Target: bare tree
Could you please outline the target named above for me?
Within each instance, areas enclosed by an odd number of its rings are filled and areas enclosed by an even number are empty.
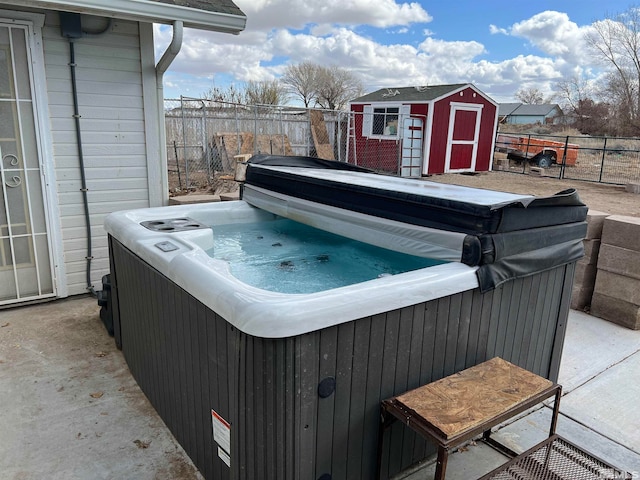
[[[609,134],[623,136],[634,136],[638,134],[639,130],[636,119],[634,123],[634,105],[630,98],[633,98],[633,89],[629,92],[628,85],[614,72],[609,72],[601,81],[599,92],[599,97],[605,102],[611,106],[610,126]]]
[[[577,109],[580,102],[593,96],[593,93],[587,81],[582,77],[575,75],[568,79],[563,79],[555,84],[555,95],[564,111],[574,111]]]
[[[618,117],[625,114],[626,118],[622,122],[627,124],[632,129],[627,134],[637,134],[640,130],[640,9],[632,6],[629,10],[593,24],[591,31],[586,36],[586,40],[593,55],[610,69],[610,74],[605,82],[605,90],[611,97],[615,97],[617,113]]]
[[[288,95],[284,85],[278,80],[272,80],[268,81],[250,81],[245,84],[245,97],[248,104],[257,105],[282,105],[286,103],[288,99]]]
[[[318,76],[318,65],[311,62],[304,62],[299,64],[287,66],[284,73],[281,78],[282,82],[291,94],[300,98],[304,104],[305,108],[309,108],[316,97]]]
[[[537,105],[547,103],[544,94],[538,89],[534,87],[528,88],[522,88],[516,92],[515,97],[523,103],[526,104],[533,104]]]
[[[245,104],[247,100],[245,90],[237,88],[234,84],[231,84],[225,88],[214,85],[206,92],[201,96],[205,99],[223,103]]]
[[[348,101],[363,94],[364,88],[362,82],[353,74],[349,71],[343,68],[335,66],[328,67],[318,66],[318,84],[315,99],[317,105],[323,108],[333,110],[344,108]]]

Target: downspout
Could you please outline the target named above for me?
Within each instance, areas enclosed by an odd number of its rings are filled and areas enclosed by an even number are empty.
[[[162,181],[163,203],[168,203],[168,164],[166,146],[166,130],[164,108],[164,99],[163,76],[181,49],[183,37],[183,22],[176,19],[173,23],[173,36],[171,42],[155,67],[156,73],[157,100],[159,120],[159,147],[162,177]],[[152,159],[147,160],[152,162]]]

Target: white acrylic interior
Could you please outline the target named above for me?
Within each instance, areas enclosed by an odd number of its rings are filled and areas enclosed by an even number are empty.
[[[274,218],[273,214],[242,201],[236,201],[143,209],[112,213],[105,219],[105,227],[108,233],[139,257],[243,332],[259,337],[280,338],[302,334],[365,317],[474,289],[478,286],[474,268],[455,262],[385,277],[347,286],[309,294],[287,294],[269,291],[250,286],[236,279],[231,273],[227,262],[209,257],[205,250],[213,247],[214,229],[201,229],[170,233],[150,230],[139,224],[145,221],[187,217],[209,226],[233,223],[250,222]],[[155,246],[163,242],[169,242],[177,248],[167,252]],[[368,225],[362,232],[368,232],[372,225]]]

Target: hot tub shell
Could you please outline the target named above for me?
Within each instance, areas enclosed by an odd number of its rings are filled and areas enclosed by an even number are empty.
[[[120,213],[108,219],[115,337],[136,380],[184,449],[207,479],[367,479],[374,478],[380,401],[481,362],[497,355],[554,381],[557,377],[575,268],[575,258],[535,273],[501,281],[496,287],[481,291],[477,266],[455,262],[343,290],[307,296],[275,294],[236,284],[222,266],[207,284],[198,271],[207,266],[199,255],[207,234],[197,228],[179,233],[153,232],[140,223],[165,218],[190,218],[207,225],[225,209],[230,221],[247,221],[256,209],[244,201],[230,203],[172,207]],[[391,476],[434,451],[424,441],[397,424],[386,439],[383,460],[383,476]],[[305,199],[289,202],[294,218],[306,209]],[[220,435],[218,417],[228,423],[229,446]],[[273,190],[276,207],[291,196]],[[179,249],[166,252],[156,245],[167,241]],[[324,305],[335,299],[340,306]],[[397,292],[389,294],[395,280]]]

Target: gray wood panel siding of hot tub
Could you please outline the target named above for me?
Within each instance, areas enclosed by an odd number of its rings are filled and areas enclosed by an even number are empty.
[[[502,358],[556,381],[564,337],[575,264],[570,264],[502,285],[496,290],[483,294],[475,290],[352,321],[318,331],[282,339],[266,339],[244,334],[111,238],[111,267],[116,339],[136,380],[181,445],[207,479],[348,480],[374,478],[380,401],[497,356]],[[435,452],[433,448],[398,423],[387,434],[384,445],[383,476],[389,476]],[[231,470],[220,460],[212,437],[211,408],[231,423]],[[335,378],[335,391],[324,399],[318,396],[318,383],[329,376]]]

